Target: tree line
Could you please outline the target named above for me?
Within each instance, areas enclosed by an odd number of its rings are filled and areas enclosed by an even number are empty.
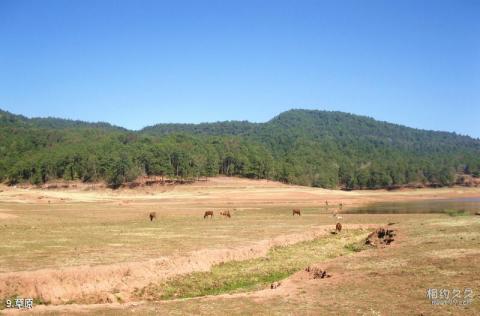
[[[368,118],[337,112],[294,110],[282,114],[266,123],[233,122],[207,123],[198,125],[186,124],[169,124],[153,126],[138,132],[133,132],[104,123],[89,123],[57,119],[30,119],[0,111],[0,180],[9,184],[25,183],[40,184],[56,179],[77,180],[87,182],[106,181],[111,187],[117,187],[142,175],[187,179],[217,175],[238,176],[256,179],[270,179],[287,183],[329,188],[359,189],[364,188],[382,188],[413,183],[443,186],[455,184],[457,174],[465,174],[480,177],[480,141],[471,138],[450,133],[423,131],[378,121]]]

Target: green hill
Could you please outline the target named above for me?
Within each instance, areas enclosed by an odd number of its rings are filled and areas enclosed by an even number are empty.
[[[37,184],[58,178],[91,181],[105,180],[113,186],[132,180],[139,175],[163,175],[171,177],[192,178],[200,176],[233,175],[254,178],[267,178],[297,184],[333,188],[378,188],[416,183],[442,186],[454,184],[459,173],[480,177],[480,140],[451,133],[420,130],[345,113],[310,110],[289,110],[264,123],[252,123],[245,121],[235,121],[195,124],[160,124],[144,128],[140,131],[131,131],[105,123],[91,123],[51,118],[29,118],[0,111],[0,179],[11,184],[26,181]]]

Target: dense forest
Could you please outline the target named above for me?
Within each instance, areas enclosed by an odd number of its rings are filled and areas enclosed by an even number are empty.
[[[256,123],[233,121],[196,124],[161,124],[145,128],[139,131],[132,131],[105,123],[91,123],[53,118],[28,118],[0,110],[0,181],[10,184],[25,182],[41,184],[54,179],[77,180],[88,182],[105,181],[113,188],[143,175],[159,175],[171,178],[193,179],[202,176],[222,175],[269,179],[296,184],[329,188],[357,189],[362,188],[381,188],[408,184],[451,185],[458,181],[457,175],[469,175],[480,178],[480,140],[451,133],[419,130],[346,113],[309,110],[290,110],[279,115],[266,123]]]

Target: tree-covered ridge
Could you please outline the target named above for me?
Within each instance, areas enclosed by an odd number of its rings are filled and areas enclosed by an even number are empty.
[[[121,127],[115,126],[105,122],[97,122],[93,123],[77,120],[73,120],[50,117],[44,118],[28,118],[24,116],[20,115],[15,115],[6,111],[0,110],[0,126],[14,126],[18,127],[45,128],[59,129],[78,128],[95,128],[109,130],[119,130],[128,131]]]
[[[57,119],[32,119],[0,111],[0,179],[12,184],[27,181],[37,184],[60,178],[70,180],[95,181],[104,180],[113,186],[135,179],[138,175],[158,175],[183,178],[193,178],[201,176],[234,175],[255,178],[266,178],[296,184],[333,188],[375,188],[412,183],[426,183],[440,185],[450,185],[456,181],[455,174],[468,174],[480,177],[480,140],[451,133],[419,130],[346,113],[305,110],[292,110],[283,113],[265,123],[254,123],[240,121],[194,124],[160,124],[135,132],[104,123],[94,123]]]
[[[151,135],[161,136],[169,134],[182,132],[183,133],[189,133],[215,136],[232,135],[244,135],[255,132],[259,124],[253,123],[246,121],[227,121],[223,122],[208,123],[192,124],[158,124],[153,126],[145,127],[141,132]]]

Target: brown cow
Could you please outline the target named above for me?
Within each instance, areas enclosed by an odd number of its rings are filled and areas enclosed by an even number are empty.
[[[341,232],[342,228],[342,227],[341,223],[337,223],[336,226],[336,230],[339,234]]]
[[[153,221],[153,219],[156,219],[156,212],[151,212],[149,215],[150,221]]]
[[[300,217],[301,215],[301,211],[298,209],[293,209],[292,212],[292,216],[295,216],[297,213]]]
[[[212,211],[205,211],[204,215],[204,219],[208,217],[209,215],[211,219],[212,217],[213,219],[214,212]]]
[[[229,210],[224,211],[220,212],[220,215],[222,215],[226,217],[231,218],[231,214],[230,214]]]

